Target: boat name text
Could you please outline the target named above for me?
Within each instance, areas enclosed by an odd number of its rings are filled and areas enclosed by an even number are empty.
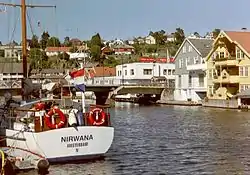
[[[79,142],[93,140],[93,136],[91,134],[89,135],[72,136],[67,136],[61,137],[61,143],[66,142]]]

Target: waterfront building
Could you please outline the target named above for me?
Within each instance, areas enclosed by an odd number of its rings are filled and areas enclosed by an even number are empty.
[[[175,56],[175,84],[174,99],[177,101],[191,101],[198,102],[205,98],[207,89],[206,81],[207,77],[206,72],[206,56],[210,51],[212,47],[213,40],[209,39],[201,38],[186,38],[178,50]]]
[[[167,63],[155,62],[136,62],[134,63],[130,63],[116,66],[116,78],[122,80],[120,81],[124,84],[141,84],[146,83],[144,84],[152,83],[152,80],[163,80],[172,84],[174,83],[175,76],[174,75],[175,69],[175,65],[171,62]]]
[[[207,94],[207,100],[213,101],[214,100],[221,104],[227,101],[230,100],[238,103],[236,104],[240,106],[243,99],[244,103],[250,104],[248,99],[250,98],[250,94],[242,93],[250,87],[250,75],[249,71],[250,63],[250,32],[244,31],[221,31],[216,39],[213,44],[213,48],[207,57],[207,72],[208,76],[207,85],[208,89]],[[233,97],[239,97],[240,94],[244,94],[244,97],[237,99]],[[217,106],[216,104],[213,106]],[[236,106],[235,105],[230,106]]]

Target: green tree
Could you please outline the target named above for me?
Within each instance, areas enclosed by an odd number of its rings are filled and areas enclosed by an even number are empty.
[[[30,47],[33,48],[40,48],[39,41],[38,42],[38,37],[35,35],[33,35],[31,40]]]
[[[119,64],[119,63],[120,62],[113,57],[112,56],[108,57],[108,58],[104,60],[104,66],[113,67],[114,67]]]
[[[62,53],[57,56],[62,60],[69,61],[70,56],[65,52]]]
[[[213,37],[215,40],[218,36],[221,30],[219,29],[215,29],[211,32],[213,33]]]
[[[157,45],[149,44],[151,45],[146,45],[145,48],[147,53],[156,53],[157,51],[157,47],[158,49]]]
[[[70,52],[74,53],[78,51],[78,50],[77,46],[73,46],[70,48]]]
[[[30,67],[31,71],[33,69],[37,69],[48,68],[49,66],[48,61],[48,57],[45,52],[40,50],[41,49],[35,48],[31,48],[29,52],[29,57],[28,61],[30,62]]]
[[[72,43],[70,41],[70,37],[66,36],[64,39],[64,41],[63,45],[66,47],[71,47],[72,45]]]
[[[101,49],[104,45],[103,44],[100,36],[98,32],[96,35],[92,36],[90,43],[90,50],[92,58],[96,61],[100,63],[103,63],[103,59],[105,59],[105,57],[101,55]]]
[[[192,33],[195,34],[193,35],[199,38],[201,37],[199,33],[197,32]]]
[[[60,40],[56,37],[52,37],[48,39],[47,46],[50,47],[60,47],[61,45]]]
[[[176,28],[176,32],[174,32],[175,42],[176,45],[179,46],[180,46],[185,39],[185,35],[184,30],[180,28]]]
[[[49,33],[44,31],[41,36],[40,45],[43,50],[47,47],[47,43],[50,37]]]
[[[91,46],[97,45],[101,47],[102,47],[103,44],[102,43],[101,38],[99,33],[95,34],[97,35],[92,36],[91,41]]]
[[[165,31],[163,30],[158,31],[154,32],[150,31],[149,35],[153,36],[155,38],[157,46],[158,45],[165,45],[167,40],[167,36]]]
[[[93,57],[95,61],[100,61],[101,54],[101,50],[100,46],[96,45],[92,45],[90,50],[91,52],[92,59]]]

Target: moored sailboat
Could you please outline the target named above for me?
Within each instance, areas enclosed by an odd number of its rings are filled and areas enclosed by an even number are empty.
[[[84,82],[84,75],[77,78],[75,75],[79,75],[84,69],[82,64],[81,68],[70,73],[72,83],[82,91],[82,103],[76,104],[80,106],[69,105],[65,105],[65,101],[59,99],[47,98],[39,99],[35,101],[27,102],[21,102],[20,105],[13,105],[10,103],[14,99],[8,99],[3,107],[3,112],[1,116],[1,135],[3,140],[0,144],[4,147],[13,147],[32,152],[48,160],[52,163],[66,162],[71,161],[97,158],[103,156],[109,149],[113,141],[114,133],[114,129],[111,124],[109,111],[108,110],[109,108],[105,106],[92,105],[86,110],[84,94],[84,89],[79,88]],[[22,13],[22,50],[23,72],[24,79],[23,80],[22,87],[23,93],[25,90],[25,84],[29,79],[27,72],[27,47],[26,24],[26,7],[37,7],[34,5],[26,5],[25,0],[21,0],[21,5],[6,4],[4,5],[20,6]],[[26,156],[24,150],[22,157]],[[72,99],[66,99],[70,101]]]

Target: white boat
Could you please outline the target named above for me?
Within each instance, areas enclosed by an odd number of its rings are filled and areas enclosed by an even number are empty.
[[[82,93],[82,103],[78,103],[81,105],[81,109],[64,105],[63,100],[46,99],[41,99],[12,108],[9,102],[13,99],[9,99],[0,113],[0,117],[1,139],[0,146],[5,147],[16,147],[21,149],[28,150],[46,159],[51,163],[65,162],[78,160],[98,158],[104,155],[110,149],[114,136],[114,128],[111,126],[110,117],[108,110],[105,106],[98,106],[94,105],[90,106],[89,111],[85,112],[85,102],[84,93]],[[27,67],[26,28],[26,7],[35,7],[30,5],[26,6],[25,1],[22,0],[22,4],[18,6],[22,7],[22,29],[23,49],[22,51],[24,79],[27,79]],[[20,155],[24,157],[26,155]]]

